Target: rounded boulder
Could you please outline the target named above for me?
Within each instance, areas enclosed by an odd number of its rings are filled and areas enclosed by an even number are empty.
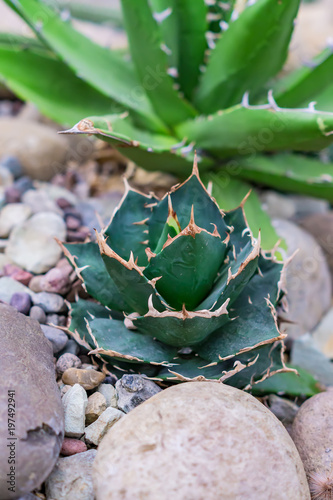
[[[246,500],[309,500],[310,496],[303,466],[295,446],[286,430],[273,414],[251,395],[229,386],[211,382],[190,382],[169,388],[157,394],[136,408],[114,425],[100,444],[94,466],[94,480],[97,500],[131,500],[138,497],[147,500],[186,500]]]

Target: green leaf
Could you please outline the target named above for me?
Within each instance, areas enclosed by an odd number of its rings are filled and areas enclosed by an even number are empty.
[[[66,243],[62,245],[63,250],[66,256],[84,282],[87,292],[93,297],[104,305],[114,310],[132,312],[131,308],[119,293],[118,289],[112,279],[107,272],[97,244],[93,242],[83,243]]]
[[[218,310],[211,312],[206,310],[193,312],[184,309],[180,312],[168,310],[160,313],[150,306],[148,313],[144,316],[135,318],[133,322],[140,332],[150,335],[155,338],[155,337],[165,344],[179,347],[192,346],[201,342],[223,325],[229,321],[227,309],[228,303],[224,303]]]
[[[116,106],[112,100],[99,92],[79,78],[62,62],[48,55],[47,51],[41,52],[37,44],[34,50],[24,48],[26,43],[22,41],[12,48],[3,48],[0,44],[0,77],[13,92],[23,99],[34,102],[43,114],[60,123],[68,125],[76,122],[88,113],[96,114],[100,113],[111,112]]]
[[[237,179],[239,168],[238,160],[230,163],[230,169],[225,171],[221,169],[217,174],[212,173],[206,174],[202,177],[205,183],[212,181],[212,193],[222,210],[229,211],[240,205],[251,189],[250,185]],[[281,239],[276,232],[267,213],[262,209],[260,201],[255,191],[252,190],[244,205],[244,209],[248,225],[254,235],[261,234],[261,247],[265,250],[271,250],[275,247],[277,242]],[[282,240],[279,246],[285,249],[287,248],[286,243]],[[228,218],[226,222],[228,225]]]
[[[315,101],[316,99],[317,105],[317,109],[321,109],[327,111],[333,112],[333,85],[328,86],[323,92],[316,96]]]
[[[226,255],[227,244],[222,242],[221,237],[196,227],[191,221],[188,227],[174,239],[169,241],[161,252],[152,257],[144,272],[145,276],[150,279],[157,278],[156,287],[158,291],[171,307],[181,311],[184,304],[188,310],[194,310],[206,296],[211,289]]]
[[[130,305],[133,311],[143,315],[148,311],[148,302],[150,297],[152,297],[154,307],[160,311],[164,311],[165,307],[162,303],[161,298],[156,292],[154,282],[150,282],[142,273],[142,268],[137,267],[132,254],[128,262],[117,255],[106,243],[102,236],[98,235],[97,240],[99,244],[100,250],[105,266],[107,272],[114,282],[123,301]]]
[[[148,205],[156,203],[157,199],[152,195],[146,195],[134,190],[127,186],[126,192],[119,206],[116,210],[109,225],[103,233],[107,238],[108,245],[121,257],[128,260],[132,251],[135,258],[138,258],[138,265],[142,266],[148,263],[147,257],[145,251],[147,244],[143,243],[147,238],[148,227],[144,221],[151,215],[152,207]]]
[[[175,81],[179,82],[181,91],[184,92],[186,98],[191,99],[193,91],[197,84],[200,71],[200,65],[203,64],[204,57],[204,53],[207,47],[206,36],[206,32],[208,28],[207,17],[208,9],[203,0],[197,0],[194,2],[191,0],[153,0],[151,3],[157,19],[161,19],[158,23],[164,42],[169,49],[168,58],[169,67],[176,69],[178,74],[175,78]]]
[[[235,300],[257,271],[258,267],[258,259],[259,247],[258,243],[255,248],[249,241],[237,256],[236,254],[236,259],[231,261],[229,266],[228,263],[223,267],[218,276],[213,287],[206,298],[202,301],[198,307],[198,309],[215,309],[221,306],[223,302],[229,299],[231,304]]]
[[[123,28],[123,23],[122,16],[120,10],[103,5],[103,6],[98,5],[78,2],[68,2],[68,0],[44,0],[45,3],[51,7],[61,10],[68,11],[73,18],[97,24],[106,24],[118,28]]]
[[[178,364],[171,368],[163,367],[157,376],[158,379],[177,382],[194,379],[197,377],[209,379],[221,380],[226,384],[242,389],[249,390],[255,382],[262,379],[279,370],[287,370],[282,360],[283,350],[283,344],[277,342],[275,346],[269,345],[261,347],[249,352],[235,356],[231,359],[214,364],[207,365],[207,362],[198,356],[193,357],[190,359],[176,359]]]
[[[124,322],[110,319],[95,319],[88,323],[91,335],[96,341],[94,351],[110,361],[110,358],[121,360],[128,362],[141,363],[166,364],[170,362],[176,354],[176,349],[165,345],[157,341],[150,337],[126,328]]]
[[[275,393],[280,395],[285,394],[296,397],[299,396],[303,396],[310,397],[321,392],[320,386],[314,377],[304,369],[297,367],[289,367],[296,369],[298,373],[298,376],[295,372],[278,373],[267,379],[253,386],[252,390],[252,394],[258,396],[265,394]]]
[[[200,179],[196,170],[193,170],[192,175],[182,184],[174,188],[170,195],[173,209],[176,213],[182,230],[190,223],[192,204],[194,207],[194,217],[197,225],[202,228],[210,232],[214,230],[213,224],[215,224],[218,232],[223,240],[227,236],[228,230],[227,226],[222,217],[219,207],[206,190]],[[162,201],[154,208],[153,213],[150,219],[147,223],[149,227],[149,245],[151,249],[156,248],[166,220],[168,216],[168,197],[164,197]]]
[[[74,70],[78,77],[83,79],[99,91],[113,99],[121,105],[133,110],[147,126],[154,130],[163,130],[163,125],[154,113],[146,94],[130,64],[126,62],[116,53],[96,44],[72,28],[70,24],[63,22],[59,16],[50,8],[38,0],[6,0],[7,4],[11,6],[29,25],[35,31],[36,35],[50,47]]]
[[[149,98],[157,114],[168,126],[172,127],[176,124],[196,115],[194,108],[191,105],[181,98],[174,86],[174,81],[167,71],[168,62],[166,52],[171,49],[165,47],[163,52],[163,42],[158,24],[155,20],[147,0],[122,0],[122,6],[125,26],[129,41],[132,58],[137,70],[141,84]]]
[[[278,151],[288,149],[299,151],[315,151],[326,147],[333,142],[333,113],[316,111],[311,108],[297,109],[279,108],[274,101],[271,94],[269,94],[269,103],[265,105],[250,106],[245,98],[242,104],[233,107],[224,111],[220,111],[209,117],[202,117],[182,123],[177,127],[176,132],[179,137],[187,137],[187,140],[195,143],[197,147],[218,155],[221,159],[235,155],[248,156],[252,155],[252,157],[264,151]]]
[[[320,54],[309,64],[294,71],[285,77],[279,80],[273,88],[276,101],[280,107],[294,107],[306,105],[332,83],[333,63],[333,52],[331,48],[327,48]],[[321,109],[318,105],[316,109]]]
[[[326,164],[316,158],[300,155],[280,154],[282,155],[262,156],[258,156],[253,160],[248,159],[239,160],[240,166],[240,171],[239,176],[244,179],[268,186],[284,191],[289,191],[333,201],[333,167],[332,163]]]
[[[70,304],[70,324],[68,329],[79,344],[87,348],[94,348],[95,346],[94,342],[87,328],[86,320],[91,321],[94,317],[111,319],[111,311],[107,309],[103,306],[97,303],[81,299],[79,299],[75,302]]]
[[[176,174],[185,176],[189,174],[192,169],[194,157],[193,147],[187,144],[179,143],[178,139],[172,136],[158,134],[137,128],[133,124],[131,118],[124,114],[95,117],[89,117],[82,120],[71,129],[63,132],[69,134],[94,134],[98,138],[107,142],[120,149],[121,153],[133,161],[138,165],[148,170],[158,170],[172,172]],[[207,169],[213,165],[213,160],[202,155],[198,160],[201,170]]]
[[[275,311],[272,304],[266,302],[266,299],[274,300],[277,295],[277,281],[272,279],[275,273],[280,277],[282,268],[281,264],[273,263],[264,267],[262,258],[260,267],[261,273],[254,276],[248,283],[229,309],[229,315],[234,319],[223,327],[212,334],[200,347],[196,349],[200,356],[210,362],[219,362],[219,360],[238,353],[244,349],[249,350],[264,344],[270,344],[279,339],[281,334],[279,332],[276,324]]]
[[[270,78],[276,74],[282,67],[287,55],[288,47],[293,29],[294,20],[298,11],[300,0],[258,0],[255,4],[245,9],[236,21],[232,22],[220,38],[212,52],[206,70],[203,74],[195,99],[195,103],[201,112],[210,113],[237,104],[241,99],[243,94],[247,91],[254,93]]]

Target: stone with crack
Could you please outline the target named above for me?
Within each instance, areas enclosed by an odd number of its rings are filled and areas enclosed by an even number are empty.
[[[0,443],[2,451],[0,455],[0,500],[15,499],[28,493],[41,484],[50,473],[59,455],[64,432],[63,409],[55,377],[52,348],[51,344],[45,337],[37,321],[26,317],[11,307],[0,303],[0,387]]]

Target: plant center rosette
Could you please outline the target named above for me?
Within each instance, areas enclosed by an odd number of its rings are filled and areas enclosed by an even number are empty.
[[[145,195],[127,186],[126,192],[109,225],[97,237],[97,241],[61,245],[92,300],[79,299],[71,305],[71,319],[69,330],[75,339],[97,357],[98,362],[105,363],[108,370],[118,376],[127,373],[141,373],[159,380],[177,381],[214,379],[242,388],[247,388],[273,374],[286,369],[283,360],[283,334],[278,331],[276,307],[281,301],[283,293],[280,287],[283,264],[276,261],[273,254],[263,253],[260,248],[260,233],[256,240],[248,227],[242,205],[224,214],[202,183],[195,163],[191,176],[183,183],[175,186],[160,201],[153,194]]]

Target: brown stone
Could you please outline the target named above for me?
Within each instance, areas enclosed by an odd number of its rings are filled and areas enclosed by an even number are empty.
[[[100,392],[96,392],[89,396],[87,406],[85,412],[86,421],[86,425],[90,424],[97,420],[98,418],[103,412],[107,407],[106,399]]]
[[[99,385],[105,379],[105,375],[103,373],[93,370],[89,370],[74,368],[69,368],[62,374],[62,380],[64,383],[69,385],[80,384],[84,389],[89,390],[93,389]]]
[[[31,319],[19,313],[15,309],[4,304],[0,304],[0,411],[0,500],[7,500],[17,498],[24,495],[40,485],[50,473],[58,457],[64,433],[63,410],[59,391],[55,377],[52,348],[51,344],[44,335],[37,321]],[[16,438],[13,448],[15,455],[15,493],[8,490],[7,475],[10,471],[8,457],[11,450],[7,446],[12,436]],[[14,413],[8,414],[10,392],[15,391],[13,398],[15,402]],[[8,417],[14,421],[13,436],[8,434]]]
[[[309,500],[310,496],[304,469],[296,448],[289,435],[277,418],[268,409],[252,396],[230,386],[213,382],[190,382],[168,388],[144,402],[118,421],[108,432],[99,446],[93,469],[94,482],[96,490],[96,500],[129,500],[143,498],[147,500],[217,500]]]

